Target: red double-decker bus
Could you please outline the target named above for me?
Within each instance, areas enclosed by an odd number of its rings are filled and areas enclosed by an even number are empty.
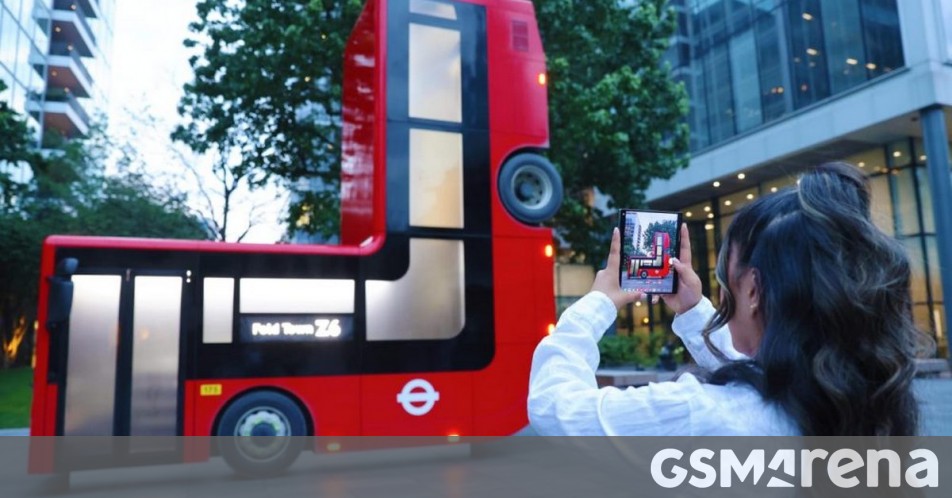
[[[652,244],[652,251],[650,255],[645,257],[633,256],[628,259],[628,277],[631,278],[637,277],[643,279],[662,279],[668,277],[671,271],[670,260],[670,237],[667,232],[659,231],[654,234]]]
[[[65,236],[48,237],[43,248],[31,434],[36,436],[73,435],[289,436],[424,435],[455,436],[513,434],[526,425],[527,382],[532,351],[554,320],[551,232],[538,224],[553,215],[561,202],[561,181],[553,166],[538,153],[549,145],[545,59],[531,2],[524,0],[368,0],[347,44],[344,63],[341,245],[264,245],[187,241]],[[232,462],[274,455],[222,448]],[[180,445],[148,450],[182,458]],[[35,461],[34,471],[63,471]],[[127,447],[131,464],[141,455]]]

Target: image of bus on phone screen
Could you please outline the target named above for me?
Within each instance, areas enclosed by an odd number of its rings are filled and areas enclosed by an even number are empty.
[[[673,294],[677,292],[677,273],[671,265],[670,258],[678,256],[680,248],[679,229],[681,221],[681,213],[623,209],[620,213],[619,227],[622,239],[619,281],[623,289],[652,294]]]

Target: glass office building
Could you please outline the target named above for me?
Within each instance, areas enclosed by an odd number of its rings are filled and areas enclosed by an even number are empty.
[[[115,0],[3,0],[0,12],[0,77],[10,89],[0,95],[15,111],[25,114],[40,147],[52,134],[69,138],[86,135],[94,115],[105,110],[111,68],[109,63],[112,43]]]
[[[948,191],[950,179],[948,162],[952,109],[952,2],[945,0],[671,0],[678,16],[678,30],[667,56],[676,78],[685,84],[691,99],[691,164],[668,180],[654,182],[647,193],[650,207],[682,211],[691,231],[696,267],[703,278],[706,295],[717,297],[714,265],[721,238],[737,210],[757,198],[794,183],[799,172],[822,162],[846,160],[868,172],[873,192],[873,215],[876,225],[905,244],[913,265],[912,293],[916,323],[939,342],[939,356],[947,356],[948,314],[944,294],[952,274],[952,237],[943,213],[952,211],[952,200],[935,194]],[[669,331],[670,318],[662,306],[639,306],[624,315],[618,327],[635,332]]]

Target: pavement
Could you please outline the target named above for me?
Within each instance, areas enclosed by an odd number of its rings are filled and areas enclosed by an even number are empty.
[[[921,436],[952,436],[952,378],[917,378],[913,384],[914,390],[921,403]],[[16,429],[0,429],[0,436],[29,436],[29,428],[18,428]],[[535,435],[530,427],[516,435]]]

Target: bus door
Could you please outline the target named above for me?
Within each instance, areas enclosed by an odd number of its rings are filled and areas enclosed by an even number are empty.
[[[189,271],[154,271],[125,269],[99,272],[88,270],[72,276],[73,293],[68,325],[61,340],[60,371],[66,374],[60,381],[60,396],[57,433],[66,436],[174,436],[181,433],[180,407],[181,403],[182,354],[180,339],[188,303],[191,275]],[[112,441],[112,445],[119,444],[123,448],[75,448],[66,452],[68,457],[77,457],[101,450],[104,456],[128,458],[158,452],[179,453],[175,437],[162,438],[122,438]],[[80,438],[67,438],[74,442]]]

